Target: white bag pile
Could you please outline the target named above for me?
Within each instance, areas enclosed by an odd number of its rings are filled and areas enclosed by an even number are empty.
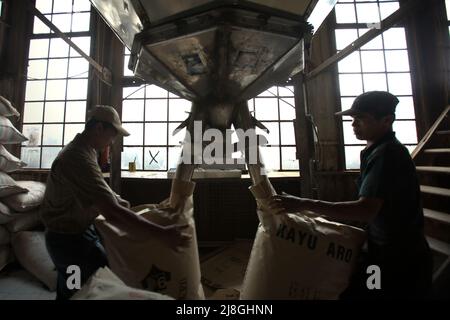
[[[267,200],[276,193],[268,180],[250,188],[258,203],[258,216],[261,223],[258,228],[245,276],[240,299],[338,299],[340,294],[347,288],[351,276],[354,270],[357,257],[366,235],[363,230],[350,226],[326,220],[310,212],[293,212],[287,215],[273,215],[267,207]]]
[[[74,300],[174,300],[171,297],[154,292],[132,288],[124,284],[109,268],[105,267],[106,268],[99,268],[86,282],[81,289],[74,294],[71,299]]]
[[[8,152],[4,145],[19,144],[28,139],[18,131],[7,117],[14,116],[20,116],[19,112],[4,97],[0,96],[0,271],[16,257],[23,267],[38,278],[51,290],[56,290],[56,272],[46,249],[43,233],[35,230],[42,226],[38,211],[45,192],[45,184],[37,181],[15,181],[8,173],[21,169],[28,165]]]
[[[187,182],[175,179],[173,183],[170,198],[157,205],[143,205],[131,209],[158,225],[186,224],[190,225],[184,232],[189,233],[192,237],[189,247],[176,251],[161,239],[150,234],[144,239],[135,240],[134,235],[121,230],[120,226],[114,225],[104,220],[98,219],[95,224],[101,235],[106,250],[110,268],[126,285],[136,288],[145,289],[167,295],[177,299],[204,299],[203,288],[201,284],[200,267],[193,212],[193,193],[195,185],[193,182]]]

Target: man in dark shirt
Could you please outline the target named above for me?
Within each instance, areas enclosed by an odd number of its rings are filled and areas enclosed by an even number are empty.
[[[432,266],[430,250],[423,232],[423,211],[421,206],[420,191],[414,164],[407,149],[396,138],[391,125],[395,119],[395,108],[399,100],[389,92],[371,91],[357,97],[349,110],[337,113],[337,115],[349,115],[353,117],[352,125],[357,139],[367,141],[367,146],[361,153],[361,174],[358,180],[359,200],[333,203],[324,201],[300,198],[289,195],[274,196],[271,200],[271,206],[278,214],[304,210],[310,210],[337,220],[359,221],[367,225],[368,251],[345,296],[352,298],[403,298],[407,297],[418,298],[427,296],[431,288],[431,280]],[[370,265],[377,265],[381,272],[381,290],[368,290],[366,282],[369,276],[365,269]]]

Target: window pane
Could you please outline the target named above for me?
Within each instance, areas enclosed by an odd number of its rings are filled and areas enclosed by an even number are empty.
[[[45,111],[44,122],[48,123],[49,122],[63,122],[64,118],[64,102],[46,102],[45,105]]]
[[[357,72],[361,72],[361,64],[360,55],[359,51],[356,51],[345,58],[338,62],[338,71],[341,73]]]
[[[90,0],[75,0],[73,6],[73,10],[74,12],[85,11],[90,11],[91,5],[89,1]]]
[[[34,100],[44,100],[45,90],[45,81],[27,81],[26,86],[26,93],[25,100],[29,101]]]
[[[86,102],[84,101],[69,101],[67,102],[66,103],[66,117],[65,121],[68,122],[85,122],[86,112]]]
[[[413,144],[417,143],[417,138],[416,125],[415,121],[395,121],[393,125],[393,128],[396,133],[396,136],[398,140],[404,144]]]
[[[366,3],[362,4],[356,4],[356,8],[357,14],[358,23],[375,23],[380,21],[378,9],[378,5],[375,3]]]
[[[186,128],[184,128],[178,132],[178,133],[173,136],[172,134],[175,129],[181,124],[179,123],[170,123],[169,126],[169,145],[180,145],[181,142],[185,140],[184,139],[186,134]]]
[[[168,96],[168,91],[155,85],[148,85],[145,90],[146,90],[146,98],[167,98]]]
[[[399,102],[396,108],[396,119],[415,119],[415,113],[413,99],[412,97],[398,97],[399,101]]]
[[[75,37],[71,39],[86,55],[90,55],[90,44],[91,40],[90,37]],[[81,55],[72,48],[70,50],[70,56],[73,57],[80,57]]]
[[[167,143],[167,124],[165,123],[146,123],[145,126],[145,145],[166,145]]]
[[[276,98],[255,98],[255,117],[259,120],[278,120],[278,99]]]
[[[89,30],[90,20],[90,14],[89,12],[87,13],[79,13],[73,14],[72,28],[72,32],[76,32],[87,31]]]
[[[386,59],[386,63],[387,71],[409,71],[409,62],[407,50],[387,50],[386,52],[385,50]]]
[[[191,102],[187,100],[183,99],[169,99],[169,121],[181,121],[185,120],[188,116],[188,112],[192,111],[191,110]]]
[[[358,38],[357,30],[355,29],[336,29],[335,32],[336,44],[336,48],[337,50],[341,50],[353,42]]]
[[[346,146],[345,148],[346,168],[347,169],[351,170],[352,169],[359,169],[360,167],[360,153],[363,148],[364,150],[364,146]]]
[[[356,21],[356,17],[354,4],[340,4],[338,3],[335,7],[336,18],[336,22],[339,23],[355,23]]]
[[[45,58],[48,56],[49,44],[49,39],[31,39],[30,42],[29,54],[29,58]]]
[[[48,125],[44,124],[43,135],[43,145],[62,145],[63,125],[57,124],[50,124]]]
[[[129,162],[135,162],[136,168],[138,170],[142,170],[143,168],[143,160],[142,162],[143,154],[143,148],[141,147],[124,147],[123,151],[121,154],[121,167],[124,171],[129,169]]]
[[[49,57],[67,57],[69,52],[69,45],[63,40],[59,38],[52,38],[54,39],[50,39],[50,52]]]
[[[64,128],[64,145],[66,145],[72,141],[76,135],[77,134],[83,132],[84,128],[84,124],[66,124]]]
[[[67,76],[67,69],[68,59],[49,59],[48,78],[66,78]]]
[[[280,110],[280,120],[291,120],[295,119],[295,102],[294,98],[280,98],[279,102]]]
[[[37,146],[41,144],[41,136],[42,126],[40,125],[23,125],[23,127],[22,132],[24,136],[28,138],[28,141],[24,141],[22,145],[27,146]]]
[[[124,87],[123,90],[123,97],[124,99],[131,98],[129,99],[138,98],[144,98],[145,88],[144,84],[143,86],[137,87]]]
[[[54,1],[53,10],[54,13],[61,12],[71,12],[72,10],[72,0],[56,0],[58,1]]]
[[[268,172],[269,171],[276,170],[280,170],[280,151],[279,147],[261,147],[260,149],[262,157],[262,160]]]
[[[294,147],[282,147],[281,152],[282,150],[282,169],[285,170],[298,170],[299,168],[299,162],[296,158],[296,148]]]
[[[60,147],[43,147],[42,150],[42,163],[41,167],[45,169],[50,169],[53,162],[62,148]]]
[[[355,75],[351,74],[340,74],[339,77],[339,83],[341,95],[346,96],[357,96],[359,95],[363,92],[362,87],[362,81],[360,73]]]
[[[78,80],[68,80],[67,91],[67,99],[70,100],[86,99],[87,97],[87,92],[88,80],[86,79],[82,79]]]
[[[68,77],[71,78],[76,78],[81,77],[85,78],[88,77],[89,65],[88,61],[86,59],[82,58],[71,58],[69,61],[69,70]]]
[[[38,147],[34,147],[30,148],[26,147],[22,147],[21,150],[21,160],[27,163],[27,168],[39,168],[40,166],[40,155],[41,149]]]
[[[340,111],[349,110],[356,97],[344,97],[346,98],[341,98],[341,106]],[[345,120],[350,120],[353,119],[349,116],[343,116],[342,119]]]
[[[406,49],[407,47],[405,33],[403,28],[391,28],[384,32],[383,35],[384,41],[384,45],[385,49]]]
[[[42,102],[30,103],[28,102],[24,104],[24,108],[23,121],[24,123],[37,122],[42,122],[43,112],[44,103]]]
[[[129,69],[128,64],[129,64],[129,60],[130,56],[129,55],[125,55],[124,58],[124,76],[132,76],[134,75],[133,71]]]
[[[376,72],[385,71],[385,68],[383,51],[362,51],[361,53],[362,65],[363,72]]]
[[[256,128],[256,133],[264,135],[268,141],[269,146],[270,145],[278,145],[280,144],[279,139],[279,126],[278,122],[263,122],[263,125],[267,127],[267,128],[270,132],[268,133],[258,128]]]
[[[44,79],[46,78],[47,66],[47,60],[30,60],[28,63],[28,67],[27,74],[28,78],[35,79]]]
[[[144,117],[144,100],[130,100],[126,99],[128,100],[123,100],[122,105],[122,121],[142,121]]]
[[[259,94],[258,97],[273,97],[277,95],[277,88],[278,87],[274,86]]]
[[[141,123],[135,124],[137,123],[124,123],[123,126],[130,134],[130,136],[124,137],[124,145],[143,145],[143,124]]]
[[[42,13],[51,13],[52,11],[52,0],[36,0],[35,7]]]
[[[156,148],[152,147],[150,148],[145,148],[145,153],[144,158],[145,160],[144,165],[144,169],[147,170],[159,170],[166,171],[167,169],[167,152],[165,147],[163,148]]]
[[[50,33],[50,29],[37,17],[34,17],[33,29],[33,33],[35,34]],[[50,15],[46,15],[45,17],[50,20],[51,20],[51,16]]]
[[[168,148],[169,152],[169,165],[168,169],[175,168],[176,168],[177,165],[181,155],[182,148],[180,147],[170,147]]]
[[[278,92],[280,97],[294,97],[294,90],[293,86],[287,86],[285,87],[278,87]]]
[[[71,14],[55,14],[57,15],[52,15],[52,22],[61,32],[65,33],[70,32],[71,22],[71,18],[72,20]]]
[[[380,3],[380,8],[381,18],[382,20],[386,18],[397,10],[399,9],[399,3],[397,2],[389,2],[385,3]]]
[[[49,80],[48,82],[47,80],[46,95],[46,100],[65,100],[66,92],[66,80]]]
[[[412,94],[411,83],[410,74],[408,73],[390,73],[386,76],[388,76],[388,80],[389,92],[390,92],[395,95],[410,95]]]
[[[281,124],[280,122],[281,132],[281,144],[284,145],[295,145],[295,135],[293,122],[282,122]]]
[[[167,110],[168,100],[166,99],[147,99],[145,103],[145,121],[167,121]],[[184,117],[187,117],[187,114],[184,114]],[[181,112],[183,116],[183,112],[181,111]]]
[[[386,91],[387,89],[386,76],[384,73],[379,73],[377,74],[363,74],[364,88],[364,92],[371,91]]]

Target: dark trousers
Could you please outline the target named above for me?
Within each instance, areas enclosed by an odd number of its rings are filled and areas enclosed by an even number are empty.
[[[347,290],[341,295],[341,299],[350,300],[395,299],[426,299],[431,297],[432,285],[432,271],[433,265],[431,252],[425,238],[423,238],[404,244],[392,246],[381,246],[368,242],[368,252],[362,253],[358,266]],[[381,275],[381,289],[368,289],[367,284],[367,279],[372,275],[367,273],[367,267],[371,265],[375,265],[379,266]]]
[[[67,285],[67,280],[74,273],[68,272],[68,267],[72,265],[78,266],[81,272],[80,277],[82,286],[97,269],[108,265],[105,251],[93,226],[90,226],[86,231],[81,234],[65,234],[46,231],[46,243],[47,249],[57,269],[57,300],[68,300],[78,289],[69,289]]]

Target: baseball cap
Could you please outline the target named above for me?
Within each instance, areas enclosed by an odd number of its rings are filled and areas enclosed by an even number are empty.
[[[122,126],[119,116],[117,112],[113,107],[105,105],[96,105],[89,111],[88,116],[88,120],[94,119],[100,121],[109,123],[117,130],[120,135],[125,136],[130,136],[129,132],[125,130]]]
[[[397,97],[388,92],[382,91],[369,91],[358,96],[354,101],[350,109],[343,111],[335,113],[335,115],[350,115],[350,116],[361,113],[367,113],[379,117],[389,115],[395,115],[395,108],[399,101]]]

